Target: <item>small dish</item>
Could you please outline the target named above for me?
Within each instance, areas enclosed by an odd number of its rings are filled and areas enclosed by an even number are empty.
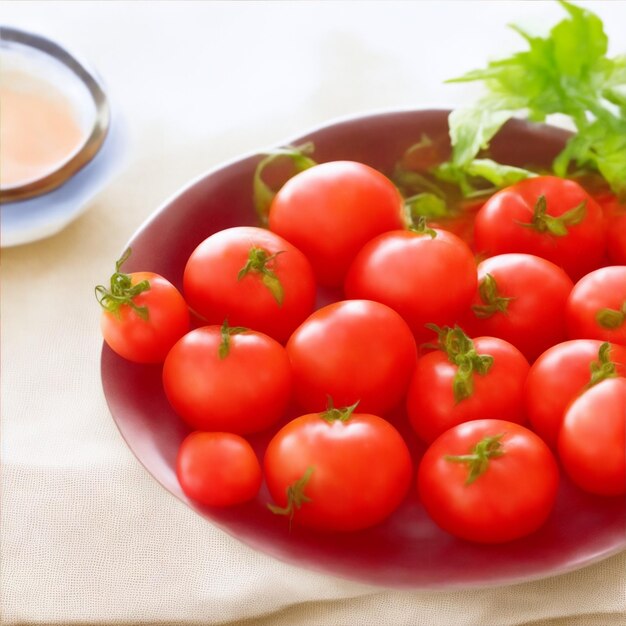
[[[5,247],[25,243],[56,233],[82,212],[88,199],[108,180],[120,155],[122,130],[119,119],[112,117],[109,100],[96,73],[58,44],[45,37],[3,25],[0,29],[0,52],[3,70],[0,85],[3,109],[2,142],[2,176],[0,182],[1,245]]]

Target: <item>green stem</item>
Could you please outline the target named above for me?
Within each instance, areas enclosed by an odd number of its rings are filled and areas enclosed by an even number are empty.
[[[134,298],[141,293],[150,289],[150,284],[148,280],[144,280],[134,285],[132,283],[132,279],[131,275],[121,272],[121,267],[131,254],[131,248],[127,248],[120,258],[116,261],[115,270],[110,279],[110,285],[108,289],[103,285],[97,285],[95,288],[96,297],[100,305],[107,311],[119,318],[120,314],[120,309],[124,306],[129,306],[142,320],[148,320],[149,316],[149,312],[147,306],[139,306],[134,302]]]
[[[284,290],[279,278],[273,270],[272,267],[277,256],[284,251],[280,251],[270,256],[267,251],[257,247],[252,247],[249,251],[248,258],[245,265],[240,270],[237,277],[238,281],[242,280],[248,273],[255,273],[260,274],[262,283],[270,292],[280,307],[284,300]]]
[[[328,405],[326,411],[320,413],[320,417],[328,423],[332,423],[336,421],[347,422],[350,418],[357,407],[359,403],[359,400],[350,406],[341,408],[334,408],[332,397],[328,396]]]
[[[573,208],[556,217],[551,215],[547,211],[547,201],[545,195],[541,194],[538,198],[535,205],[532,219],[530,223],[522,222],[516,222],[523,227],[533,229],[540,233],[548,233],[559,238],[568,234],[568,227],[576,225],[582,222],[586,215],[586,199]]]
[[[438,334],[438,346],[447,356],[449,361],[458,367],[453,379],[453,391],[455,402],[458,403],[471,396],[474,390],[474,373],[484,376],[488,373],[494,362],[494,356],[478,353],[473,342],[458,325],[453,328],[447,327],[441,328],[434,324],[425,325]]]
[[[280,159],[286,158],[290,160],[296,173],[303,171],[317,164],[309,155],[314,151],[314,145],[311,141],[300,146],[288,146],[276,149],[270,152],[260,161],[255,170],[253,181],[253,192],[256,211],[262,225],[267,227],[270,206],[277,192],[266,183],[263,177],[265,170],[274,163]]]
[[[504,433],[486,437],[476,444],[470,453],[465,455],[445,455],[445,460],[452,462],[463,463],[467,465],[469,470],[465,485],[471,484],[487,471],[490,460],[504,455],[503,445],[501,439]]]
[[[231,343],[231,337],[234,335],[249,331],[244,327],[230,327],[227,320],[224,320],[221,330],[221,334],[222,340],[219,346],[218,351],[219,358],[223,360],[227,357],[230,351]]]
[[[312,500],[303,492],[314,471],[314,467],[310,466],[306,470],[302,477],[295,481],[286,488],[287,501],[286,506],[281,507],[267,502],[267,507],[272,513],[289,517],[289,522],[290,528],[296,510],[300,509],[302,505]]]
[[[616,367],[616,363],[610,360],[611,343],[605,341],[600,347],[598,353],[598,360],[590,363],[590,379],[585,388],[587,389],[608,378],[618,377],[618,373]]]
[[[433,239],[437,237],[437,232],[433,229],[428,226],[427,219],[425,216],[419,216],[417,223],[415,223],[409,215],[409,223],[408,230],[420,234],[428,235]]]
[[[472,305],[472,309],[477,317],[481,319],[489,318],[496,313],[500,312],[506,315],[508,307],[510,301],[514,299],[513,297],[505,297],[500,294],[497,283],[494,277],[489,273],[480,281],[478,289],[480,297],[484,304],[482,305]]]
[[[614,330],[623,325],[626,319],[626,300],[618,310],[607,308],[603,308],[597,312],[595,318],[599,325],[604,328],[610,330]]]

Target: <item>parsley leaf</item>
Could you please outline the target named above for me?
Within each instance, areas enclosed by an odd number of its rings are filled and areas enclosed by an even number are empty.
[[[527,42],[528,50],[517,53],[508,58],[491,62],[486,68],[470,72],[450,82],[483,80],[489,92],[475,106],[455,111],[449,117],[450,136],[453,147],[452,165],[464,172],[507,120],[521,113],[533,121],[544,121],[548,115],[559,113],[571,117],[578,131],[552,165],[556,174],[565,176],[571,163],[579,167],[598,171],[618,195],[626,196],[626,56],[607,58],[608,41],[600,18],[584,8],[560,1],[568,16],[552,28],[547,37],[532,36],[518,27],[512,26]]]

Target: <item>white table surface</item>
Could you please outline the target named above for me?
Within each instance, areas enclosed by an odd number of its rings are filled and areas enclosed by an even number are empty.
[[[107,279],[121,247],[150,213],[187,181],[222,161],[276,144],[285,138],[336,117],[389,108],[455,107],[476,95],[476,86],[442,85],[443,81],[521,47],[520,38],[504,26],[512,20],[534,30],[545,30],[563,14],[554,2],[19,2],[4,1],[1,11],[2,22],[52,37],[92,63],[101,74],[131,133],[126,169],[90,204],[85,214],[54,238],[2,251],[2,451],[0,619],[2,624],[286,624],[571,625],[626,624],[625,553],[570,574],[503,588],[447,592],[396,591],[370,587],[290,566],[253,551],[208,523],[163,490],[141,466],[122,441],[107,409],[99,381],[99,314],[92,286]],[[626,2],[585,2],[605,20],[614,53],[626,51]]]

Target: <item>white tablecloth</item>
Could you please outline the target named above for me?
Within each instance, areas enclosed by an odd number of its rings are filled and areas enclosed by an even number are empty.
[[[214,165],[245,152],[256,151],[337,116],[388,108],[455,106],[474,96],[475,86],[443,86],[442,81],[520,47],[520,39],[504,25],[512,20],[543,31],[563,13],[555,2],[3,2],[3,22],[53,37],[90,61],[100,72],[132,135],[126,169],[91,203],[87,212],[56,237],[2,252],[2,450],[0,619],[2,624],[146,624],[347,625],[364,624],[604,626],[626,623],[626,553],[566,575],[503,588],[447,592],[396,591],[370,587],[292,567],[246,547],[202,519],[161,488],[142,467],[123,442],[108,411],[101,388],[99,370],[100,335],[93,286],[107,279],[121,247],[149,214],[183,184]],[[625,2],[586,2],[604,18],[616,53],[624,48]]]

